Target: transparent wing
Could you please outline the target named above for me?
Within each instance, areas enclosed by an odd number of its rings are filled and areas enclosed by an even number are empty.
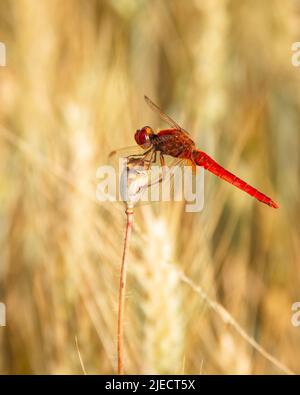
[[[145,150],[140,147],[141,146],[135,145],[133,146],[123,147],[119,149],[111,151],[108,157],[110,159],[114,157],[127,157],[133,155],[143,155],[145,152]]]
[[[162,120],[169,124],[172,127],[180,130],[188,135],[189,135],[189,133],[179,125],[169,116],[162,111],[150,98],[145,95],[144,98],[146,102],[152,110],[158,114]]]
[[[164,156],[161,162],[160,160],[160,166],[165,170],[162,170],[160,179],[161,185],[160,196],[161,200],[166,201],[180,201],[184,199],[184,190],[183,179],[186,175],[184,167],[189,167],[191,171],[192,180],[194,180],[193,174],[194,176],[196,173],[196,166],[193,161],[188,159],[182,158],[175,158]],[[188,180],[184,180],[185,184]]]
[[[146,166],[146,163],[148,163],[148,167],[153,159],[153,149],[147,150],[142,149],[140,146],[136,145],[135,146],[125,147],[113,151],[109,154],[108,159],[108,164],[113,167],[119,171],[120,169],[121,163],[125,163],[130,167],[135,167]]]

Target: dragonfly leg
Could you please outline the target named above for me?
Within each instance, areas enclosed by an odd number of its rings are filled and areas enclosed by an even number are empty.
[[[147,162],[147,170],[149,170],[151,165],[151,164],[156,162],[157,152],[158,151],[153,151],[153,152],[149,160],[145,160],[144,162]],[[163,182],[162,181],[164,177],[162,175],[157,181],[153,182],[151,182],[151,180],[148,182],[147,187],[152,187],[150,186],[155,185],[161,182]],[[162,165],[162,154],[160,154],[160,161]]]
[[[164,157],[162,153],[160,153],[160,162],[162,170],[162,174],[157,181],[153,182],[154,183],[149,182],[148,185],[148,187],[155,185],[162,182],[165,179],[166,175],[166,166]],[[154,163],[156,162],[156,150],[155,152],[155,156]]]
[[[160,153],[160,162],[162,169],[162,178],[160,182],[164,180],[166,176],[166,166],[165,159],[162,153]]]
[[[146,167],[147,171],[153,161],[153,156],[155,157],[154,161],[156,161],[156,151],[155,151],[152,146],[152,148],[151,148],[143,153],[144,154],[136,154],[126,157],[127,161],[127,163],[131,164],[133,163],[141,166],[142,167]],[[152,151],[151,155],[149,159],[146,159],[146,156]],[[147,167],[144,165],[147,164]]]
[[[149,170],[149,169],[151,165],[151,164],[156,162],[156,155],[157,151],[155,150],[154,150],[151,155],[149,160],[145,159],[144,162],[144,163],[148,164],[147,165],[146,169]]]
[[[136,154],[130,155],[126,158],[128,159],[141,158],[145,157],[148,153],[150,153],[153,148],[151,147],[150,149],[141,154]]]
[[[127,165],[127,166],[131,167],[139,166],[148,170],[153,160],[153,154],[156,152],[152,150],[154,149],[152,148],[142,153],[144,154],[137,154],[131,155],[126,157]],[[151,155],[149,159],[146,159],[146,156],[152,151]]]

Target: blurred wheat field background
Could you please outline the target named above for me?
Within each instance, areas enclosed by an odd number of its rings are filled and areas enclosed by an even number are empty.
[[[222,373],[283,373],[215,312],[196,290],[198,286],[228,311],[252,339],[294,372],[300,373],[300,328],[291,324],[292,304],[300,300],[299,231],[299,175],[300,69],[291,65],[291,44],[300,40],[300,2],[217,0],[160,1],[132,0],[3,0],[0,4],[0,41],[6,44],[7,66],[0,68],[0,196],[1,202],[0,299],[6,306],[6,327],[0,327],[0,373],[82,373],[76,341],[87,373],[115,373],[118,279],[124,238],[125,216],[122,204],[96,202],[96,168],[106,163],[110,150],[134,144],[133,134],[136,129],[148,124],[154,128],[166,126],[145,106],[143,95],[147,94],[190,132],[197,145],[227,168],[278,201],[281,209],[273,210],[210,174],[205,173],[205,207],[201,213],[185,213],[183,203],[167,202],[137,207],[130,253],[125,325],[126,373]]]

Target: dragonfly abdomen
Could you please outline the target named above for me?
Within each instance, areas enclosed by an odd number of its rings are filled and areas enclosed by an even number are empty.
[[[211,172],[222,179],[230,183],[248,194],[261,202],[266,204],[274,208],[278,208],[278,205],[270,198],[247,183],[224,168],[215,161],[207,154],[199,150],[194,150],[192,154],[192,158],[196,164],[203,167],[207,170]]]

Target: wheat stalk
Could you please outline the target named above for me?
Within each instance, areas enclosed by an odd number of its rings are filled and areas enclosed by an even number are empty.
[[[134,207],[148,187],[149,177],[151,173],[151,169],[149,169],[149,165],[144,163],[143,160],[131,159],[129,157],[125,159],[123,171],[121,177],[121,195],[124,201],[126,207],[125,211],[126,217],[126,226],[120,274],[119,288],[118,307],[117,345],[118,361],[118,374],[124,374],[124,311],[125,303],[126,281],[127,275],[128,257],[133,221]]]
[[[143,211],[143,217],[146,224],[145,234],[146,233],[147,246],[143,245],[143,259],[142,263],[135,266],[134,271],[136,277],[141,288],[141,293],[139,296],[139,303],[144,315],[143,326],[143,353],[144,357],[143,364],[143,371],[148,374],[173,374],[182,370],[184,337],[182,309],[182,297],[180,289],[180,283],[176,275],[162,265],[173,257],[173,241],[166,223],[162,218],[156,218],[151,208],[147,207]]]

